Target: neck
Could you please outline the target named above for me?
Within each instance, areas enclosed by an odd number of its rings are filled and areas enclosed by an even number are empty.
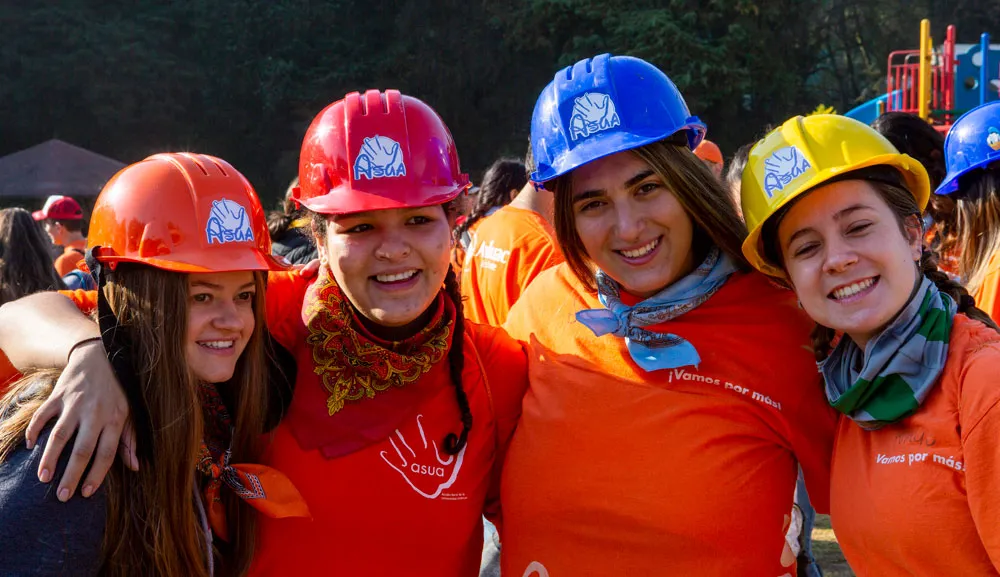
[[[63,246],[67,245],[71,243],[85,240],[85,238],[81,232],[67,232],[63,239]]]
[[[536,189],[530,181],[521,190],[510,204],[515,207],[536,212],[551,224],[553,221],[554,197],[552,192],[542,189]]]
[[[434,316],[435,312],[435,305],[433,304],[422,313],[415,319],[403,325],[395,326],[389,326],[383,325],[362,315],[355,308],[355,315],[366,330],[379,339],[391,342],[400,342],[411,338],[425,328]]]

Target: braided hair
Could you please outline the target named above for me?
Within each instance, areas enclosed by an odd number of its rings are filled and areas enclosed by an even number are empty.
[[[454,232],[455,238],[460,239],[476,222],[484,217],[492,209],[505,206],[511,202],[510,190],[520,191],[528,182],[526,167],[520,160],[509,158],[501,158],[493,163],[486,172],[480,187],[476,203],[465,222],[458,226]]]
[[[457,275],[450,267],[445,279],[445,288],[446,296],[454,302],[456,310],[452,343],[448,358],[450,377],[455,390],[456,400],[461,414],[462,430],[460,434],[450,433],[444,438],[443,447],[446,452],[453,455],[458,453],[466,446],[468,435],[473,423],[473,418],[468,399],[462,384],[462,375],[464,367],[464,317],[462,300]]]

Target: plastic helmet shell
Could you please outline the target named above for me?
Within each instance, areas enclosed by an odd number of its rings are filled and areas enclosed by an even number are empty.
[[[313,211],[324,214],[344,214],[365,211],[428,206],[442,204],[455,198],[469,187],[468,175],[461,173],[457,149],[450,132],[438,114],[422,101],[393,90],[382,92],[370,90],[362,94],[355,92],[328,106],[317,115],[306,132],[300,155],[298,189],[293,191],[293,199]]]
[[[872,128],[858,121],[840,115],[814,115],[806,117],[798,116],[787,121],[767,135],[752,148],[741,181],[742,208],[749,233],[742,246],[743,253],[752,265],[760,271],[775,277],[786,277],[785,273],[778,263],[768,262],[765,258],[760,236],[765,222],[793,200],[839,175],[864,168],[880,165],[890,166],[898,170],[920,209],[924,209],[929,199],[930,187],[928,176],[923,166],[910,156],[901,153],[885,138]]]
[[[142,263],[162,269],[185,273],[254,270],[282,270],[287,268],[271,255],[271,243],[266,224],[265,215],[255,191],[245,177],[225,161],[211,156],[186,153],[158,154],[124,168],[109,180],[96,200],[88,234],[88,248],[100,247],[95,255],[99,261],[107,263],[128,262]]]
[[[537,169],[531,177],[534,182],[548,181],[594,160],[661,140],[681,131],[686,131],[689,148],[694,149],[704,137],[707,128],[697,117],[691,116],[686,103],[674,83],[661,71],[651,64],[635,57],[603,55],[583,60],[560,71],[541,93],[534,108],[531,129],[531,144]]]
[[[956,192],[958,188],[958,179],[963,175],[976,169],[983,168],[992,163],[1000,161],[1000,101],[993,101],[974,108],[963,115],[954,123],[949,132],[944,146],[947,171],[946,177],[934,193],[945,195]]]

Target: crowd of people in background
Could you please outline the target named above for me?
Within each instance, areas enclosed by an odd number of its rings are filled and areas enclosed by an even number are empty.
[[[604,54],[558,71],[537,99],[526,158],[498,158],[475,186],[460,167],[458,147],[430,104],[393,90],[349,94],[321,109],[304,135],[298,172],[277,210],[267,214],[251,184],[223,159],[167,152],[128,166],[105,185],[89,217],[72,197],[53,196],[34,214],[17,207],[0,212],[0,574],[288,575],[299,574],[554,577],[590,575],[823,575],[809,542],[816,513],[829,513],[847,561],[857,575],[1000,575],[1000,443],[1000,131],[1000,103],[985,104],[959,117],[946,137],[917,116],[888,111],[871,126],[837,115],[795,116],[734,151],[727,161],[668,76],[642,59]]]

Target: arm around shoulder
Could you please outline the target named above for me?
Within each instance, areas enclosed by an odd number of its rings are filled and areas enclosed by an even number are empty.
[[[1000,344],[995,344],[974,354],[966,364],[962,378],[962,390],[959,408],[960,427],[962,431],[964,460],[960,465],[965,474],[966,488],[970,509],[978,532],[994,566],[1000,571],[1000,526],[996,521],[1000,516],[1000,492],[996,481],[1000,473],[1000,412],[1000,383],[996,378],[1000,365]]]
[[[42,292],[0,305],[0,347],[5,353],[14,367],[22,371],[31,367],[52,368],[62,368],[66,366],[68,357],[74,346],[83,341],[99,337],[98,325],[80,312],[69,298],[54,292]]]

